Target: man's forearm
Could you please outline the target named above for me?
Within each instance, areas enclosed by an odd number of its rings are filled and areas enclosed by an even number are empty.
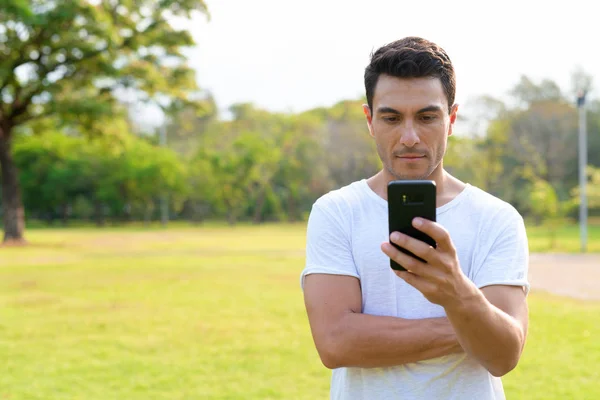
[[[349,367],[361,367],[365,368],[393,366],[435,358],[463,351],[458,342],[457,338],[451,325],[447,318],[435,318],[414,320],[349,312],[332,332],[328,340],[327,353],[321,357],[328,368]]]
[[[480,362],[490,373],[496,376],[501,376],[507,373],[517,365],[522,351],[525,339],[525,333],[520,325],[515,319],[496,307],[488,301],[482,292],[477,289],[472,296],[465,302],[446,309],[447,316],[453,327],[459,342],[465,351]]]

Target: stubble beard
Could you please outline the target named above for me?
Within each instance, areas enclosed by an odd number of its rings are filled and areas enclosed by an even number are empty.
[[[393,160],[395,156],[393,154],[389,156],[383,152],[379,145],[377,143],[377,150],[384,168],[393,179],[398,180],[425,180],[429,179],[438,166],[442,166],[444,151],[440,152],[432,163],[431,153],[429,151],[425,154],[428,164],[425,174],[417,175],[395,171],[393,167]]]

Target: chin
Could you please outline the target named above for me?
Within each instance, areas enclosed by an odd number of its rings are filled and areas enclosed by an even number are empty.
[[[430,180],[433,173],[434,173],[435,169],[428,165],[425,166],[420,166],[416,168],[404,168],[403,167],[401,171],[396,165],[395,168],[388,166],[386,167],[387,171],[394,179],[401,180]]]
[[[396,179],[401,180],[429,180],[429,176],[427,175],[403,175],[401,176],[397,176]]]
[[[395,178],[393,179],[402,180],[428,180],[431,175],[430,173],[419,171],[401,171],[401,172],[396,170],[391,173],[391,175]]]
[[[400,165],[386,165],[386,169],[389,175],[391,175],[394,179],[403,180],[424,180],[428,179],[431,175],[432,171],[430,171],[429,165],[424,165],[413,165],[412,168],[408,167],[408,168],[404,165],[400,169]]]

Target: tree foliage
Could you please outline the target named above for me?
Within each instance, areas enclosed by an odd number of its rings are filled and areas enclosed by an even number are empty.
[[[174,22],[179,18],[189,18],[193,12],[207,13],[203,0],[30,0],[5,0],[0,6],[0,166],[2,170],[2,181],[5,239],[21,240],[23,235],[23,216],[18,175],[12,157],[12,138],[15,133],[23,131],[23,126],[45,118],[52,118],[82,134],[105,134],[103,121],[123,113],[122,100],[151,103],[171,113],[182,108],[201,107],[194,72],[187,64],[183,49],[195,44],[189,32],[178,29]]]
[[[178,29],[175,22],[196,12],[206,13],[205,4],[199,0],[86,1],[82,0],[7,0],[0,7],[0,158],[3,178],[2,193],[6,228],[20,234],[18,227],[20,195],[19,181],[29,217],[49,220],[93,217],[100,225],[106,220],[153,219],[156,215],[156,205],[165,192],[169,195],[171,216],[193,220],[222,219],[232,224],[242,221],[256,222],[284,220],[296,221],[305,218],[316,198],[330,191],[376,173],[382,167],[362,112],[364,98],[340,101],[336,104],[295,114],[270,112],[245,103],[231,105],[227,120],[220,117],[214,97],[200,92],[182,51],[194,43],[188,31]],[[565,90],[549,79],[536,82],[524,75],[510,92],[512,102],[505,102],[493,96],[480,96],[463,111],[473,117],[450,140],[444,164],[454,175],[514,204],[526,217],[541,220],[561,217],[577,195],[577,110],[574,103],[575,90],[593,88],[592,78],[580,69],[573,74],[573,88]],[[152,103],[166,111],[167,149],[157,146],[156,136],[135,136],[128,127],[124,102]],[[591,99],[588,108],[589,163],[597,169],[590,169],[589,204],[592,212],[600,212],[596,190],[600,160],[600,103]]]

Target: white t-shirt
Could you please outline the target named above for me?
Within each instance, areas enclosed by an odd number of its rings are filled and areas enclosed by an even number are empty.
[[[348,275],[360,279],[362,294],[362,311],[366,314],[414,319],[445,317],[444,307],[431,303],[418,291],[396,276],[391,269],[389,259],[380,248],[381,243],[389,240],[388,227],[387,201],[375,194],[364,179],[324,195],[315,202],[309,217],[307,232],[306,265],[301,275],[301,286],[306,275],[317,273]],[[437,221],[448,230],[457,251],[462,270],[479,288],[490,285],[517,285],[529,292],[527,277],[528,261],[528,243],[523,219],[511,205],[471,185],[467,187],[453,200],[437,209]],[[339,368],[332,371],[331,399],[373,400],[382,399],[468,399],[489,400],[505,399],[501,379],[493,376],[473,358],[463,353],[414,363],[382,368]]]

